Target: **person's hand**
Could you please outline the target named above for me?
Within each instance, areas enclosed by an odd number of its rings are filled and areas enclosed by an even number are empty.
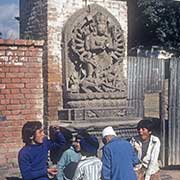
[[[60,131],[59,127],[57,126],[50,126],[49,129],[49,135],[50,139],[54,140],[56,136],[55,136],[58,131]]]
[[[47,169],[48,173],[49,174],[53,176],[55,176],[56,175],[58,170],[57,167],[50,167]]]

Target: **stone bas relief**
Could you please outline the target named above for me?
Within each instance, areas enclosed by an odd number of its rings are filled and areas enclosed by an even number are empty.
[[[68,82],[68,90],[73,93],[76,92],[80,93],[97,92],[111,92],[122,91],[124,90],[125,82],[121,80],[120,73],[120,67],[123,60],[124,54],[124,42],[122,30],[118,28],[114,25],[111,25],[109,20],[107,16],[100,12],[98,12],[93,16],[90,14],[84,18],[84,22],[82,24],[78,23],[73,30],[72,37],[70,44],[70,48],[73,56],[71,60],[74,65],[74,71],[70,76]]]
[[[66,34],[65,38],[66,50],[65,54],[66,68],[66,91],[66,98],[69,100],[75,102],[69,102],[70,107],[83,107],[81,100],[94,100],[93,104],[91,101],[91,106],[95,106],[100,103],[95,101],[95,100],[106,99],[114,99],[121,98],[126,96],[126,82],[123,76],[123,64],[122,64],[125,52],[125,46],[123,32],[117,20],[107,11],[97,7],[87,6],[89,7],[84,9],[75,19],[75,17],[69,25],[69,29],[64,33]],[[115,106],[120,104],[115,103],[114,102]],[[107,102],[103,103],[108,106]]]

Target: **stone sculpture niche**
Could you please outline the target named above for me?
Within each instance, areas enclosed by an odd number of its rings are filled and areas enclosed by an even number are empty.
[[[126,81],[123,75],[123,61],[125,54],[125,45],[123,31],[118,21],[105,9],[98,5],[93,4],[82,9],[75,13],[67,22],[64,28],[63,33],[63,74],[64,86],[63,90],[64,96],[64,108],[73,110],[73,119],[95,118],[111,116],[119,117],[124,115],[125,111],[127,92],[127,86]]]

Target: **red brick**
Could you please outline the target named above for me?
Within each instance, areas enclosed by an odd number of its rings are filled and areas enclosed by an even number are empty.
[[[5,50],[9,48],[6,46],[0,46],[0,50]]]
[[[0,105],[0,111],[6,110],[6,106],[4,105]]]
[[[19,104],[21,105],[7,105],[7,110],[18,110],[26,108],[24,107],[26,106]]]
[[[39,89],[40,87],[40,89],[44,86],[41,84],[26,84],[25,87],[28,88],[35,88]]]
[[[15,99],[11,99],[13,100],[10,100],[10,104],[20,104],[20,100]]]
[[[0,56],[5,56],[5,51],[0,51]]]
[[[14,45],[14,40],[10,39],[6,39],[5,41],[4,39],[4,43],[7,45]]]
[[[28,100],[26,99],[18,99],[20,100],[20,104],[26,104]]]
[[[32,92],[31,89],[21,89],[20,91],[22,92],[20,93],[29,94]]]
[[[7,142],[7,138],[3,137],[0,138],[0,143],[2,143],[2,144]]]
[[[23,110],[21,111],[23,115],[30,114],[32,113],[32,111],[27,109],[25,110]]]
[[[24,88],[24,84],[7,84],[6,87],[11,89],[16,88]]]
[[[2,81],[2,83],[10,83],[11,81],[11,79],[9,78],[3,78]]]
[[[20,69],[19,67],[19,72],[25,72],[23,73],[29,72],[29,68],[21,67]]]
[[[43,69],[37,68],[29,68],[28,72],[33,73],[35,73],[38,74],[36,73],[41,74],[42,70]]]
[[[10,94],[10,90],[8,89],[2,89],[1,92],[1,94]]]
[[[25,76],[23,77],[30,78],[35,78],[36,76],[36,78],[40,77],[40,73],[25,73]]]
[[[7,120],[19,120],[25,118],[20,114],[15,114],[14,116],[12,111],[12,115],[8,115],[7,118]]]
[[[12,152],[10,153],[6,153],[5,157],[8,159],[16,158],[17,154],[16,156],[16,152]]]
[[[11,111],[11,114],[14,115],[22,114],[22,110],[15,110]]]
[[[10,50],[6,51],[6,56],[13,56],[14,55],[14,51],[8,51]]]
[[[12,78],[11,81],[12,79],[12,83],[21,83],[19,82],[23,83],[22,82],[21,78]]]
[[[5,73],[0,73],[0,78],[5,78]]]
[[[24,40],[20,39],[22,40],[19,39],[17,41],[16,39],[14,43],[16,44],[14,45],[27,45],[27,40]]]
[[[43,98],[43,95],[41,94],[31,95],[33,94],[25,94],[25,96],[24,94],[25,98],[32,99],[38,99]]]
[[[4,44],[4,39],[1,39],[0,37],[0,45],[4,45],[5,43]]]
[[[3,95],[1,95],[2,93],[1,94],[2,90],[0,90],[0,99],[4,99],[6,97]]]
[[[9,72],[9,67],[6,67],[4,66],[0,68],[0,73],[7,72]]]
[[[21,78],[21,82],[23,83],[27,83],[31,82],[31,79],[27,78]]]
[[[10,100],[8,99],[1,99],[0,102],[1,105],[4,105],[9,104]]]
[[[10,115],[11,115],[11,111],[8,111],[4,110],[2,111],[1,111],[3,115],[7,115],[5,116]]]
[[[25,119],[28,120],[30,120],[37,119],[37,115],[32,114],[30,115],[25,115]]]
[[[11,73],[14,72],[18,73],[19,72],[19,68],[15,67],[13,68],[11,68],[10,71]]]
[[[11,93],[14,94],[19,94],[20,93],[20,89],[11,89]]]
[[[0,89],[5,89],[6,87],[6,85],[4,84],[0,84]]]
[[[26,63],[26,66],[30,68],[41,68],[42,66],[42,64],[40,62],[39,64],[35,63]]]
[[[24,73],[6,73],[6,77],[9,78],[19,78],[24,77]]]
[[[25,56],[25,52],[23,51],[18,51],[18,56],[26,57]]]
[[[1,154],[2,157],[0,157],[0,166],[5,166],[3,165],[7,164],[6,158],[2,155],[4,154]]]

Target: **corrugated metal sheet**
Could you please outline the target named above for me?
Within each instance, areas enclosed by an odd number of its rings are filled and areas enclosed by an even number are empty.
[[[170,60],[170,71],[169,98],[169,120],[168,127],[169,131],[168,144],[168,165],[179,165],[180,163],[180,63],[179,59],[174,59],[176,58]]]
[[[144,113],[144,93],[146,92],[151,93],[160,92],[162,91],[164,76],[164,61],[162,60],[157,59],[153,58],[135,57],[128,57],[128,106],[132,108],[133,106],[133,110],[130,110],[129,114],[131,115],[131,114],[139,117],[143,117]]]

